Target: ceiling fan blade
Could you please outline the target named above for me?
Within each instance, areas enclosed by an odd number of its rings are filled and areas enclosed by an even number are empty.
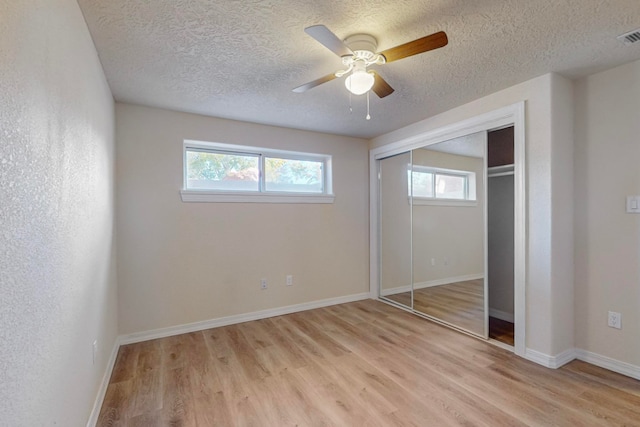
[[[293,92],[302,93],[322,84],[330,81],[336,78],[335,74],[330,74],[307,83],[297,87],[293,89]]]
[[[448,39],[446,33],[441,31],[431,35],[391,48],[379,53],[384,56],[387,62],[391,62],[411,56],[446,46],[448,43]]]
[[[372,70],[371,72],[375,78],[374,84],[372,88],[373,92],[380,98],[383,98],[393,93],[394,90],[379,74]]]
[[[332,32],[324,25],[314,25],[304,29],[305,32],[340,57],[348,55],[353,55],[353,52]]]

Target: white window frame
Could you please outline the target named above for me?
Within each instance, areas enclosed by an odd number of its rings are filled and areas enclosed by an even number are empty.
[[[409,203],[416,205],[449,206],[466,206],[470,207],[477,206],[476,187],[476,173],[471,171],[455,170],[428,166],[416,165],[408,165],[407,172],[408,170],[408,191]],[[463,177],[465,180],[464,199],[452,199],[437,197],[436,186],[437,184],[436,175],[446,175],[450,176]],[[433,175],[432,184],[432,191],[433,197],[412,196],[413,191],[412,186],[413,182],[412,177],[413,172],[424,173],[429,173]]]
[[[180,191],[182,202],[249,203],[307,203],[320,204],[333,203],[335,198],[333,193],[332,176],[332,159],[331,155],[290,151],[221,143],[187,140],[183,141],[183,186]],[[259,168],[260,172],[258,191],[243,191],[196,189],[187,189],[187,150],[194,150],[222,154],[257,156],[259,160]],[[265,157],[272,157],[290,160],[323,162],[323,193],[284,192],[265,191],[264,173],[265,167]]]

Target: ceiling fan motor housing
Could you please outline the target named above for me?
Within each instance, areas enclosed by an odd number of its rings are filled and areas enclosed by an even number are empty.
[[[366,34],[356,34],[345,38],[344,42],[354,53],[359,50],[372,52],[372,54],[376,52],[377,48],[377,40],[373,36]]]
[[[380,56],[375,53],[377,49],[377,41],[373,36],[366,34],[356,34],[346,38],[344,42],[354,53],[353,57],[343,57],[343,62],[349,58],[348,62],[358,59],[364,60],[369,65],[378,61],[377,57]]]

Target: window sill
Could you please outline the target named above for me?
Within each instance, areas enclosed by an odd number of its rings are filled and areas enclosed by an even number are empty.
[[[318,194],[262,193],[233,193],[204,191],[180,190],[182,202],[215,203],[275,203],[298,204],[330,204],[334,203],[335,195]]]
[[[440,206],[463,207],[475,207],[478,205],[477,200],[469,200],[447,199],[433,199],[419,198],[413,197],[413,206]],[[411,199],[409,197],[409,203],[411,203]]]

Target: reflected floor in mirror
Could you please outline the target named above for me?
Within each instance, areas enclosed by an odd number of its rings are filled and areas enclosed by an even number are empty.
[[[414,300],[413,308],[417,311],[433,317],[463,329],[484,336],[484,279],[477,279],[413,290]],[[411,292],[385,296],[386,298],[404,305],[411,306]]]

